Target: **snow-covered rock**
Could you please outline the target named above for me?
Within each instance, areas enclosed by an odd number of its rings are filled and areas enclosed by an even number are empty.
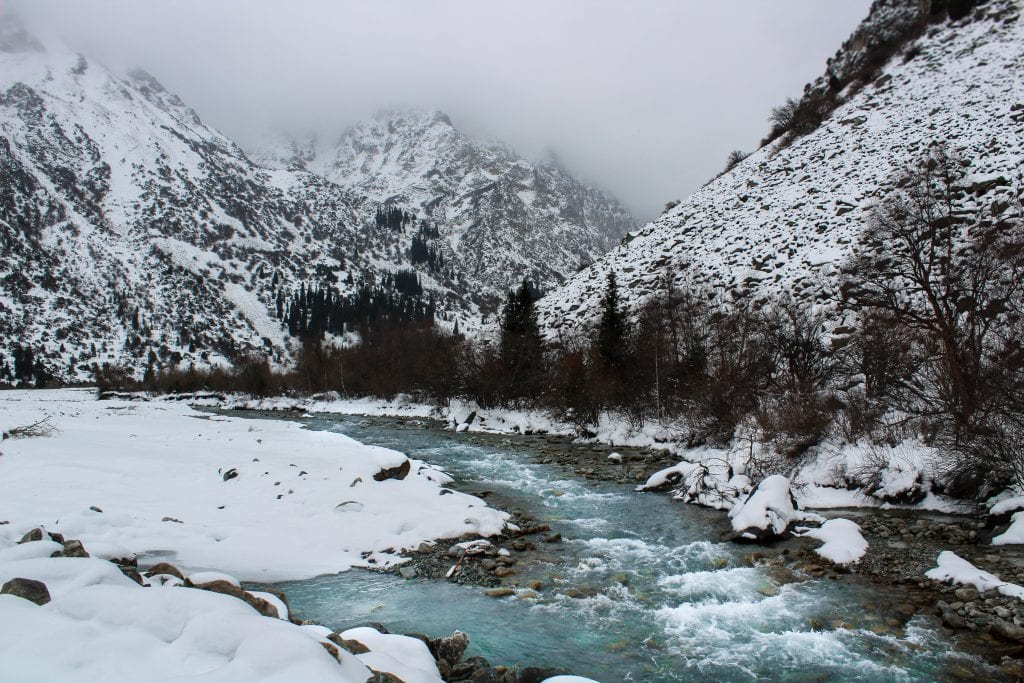
[[[1012,515],[1010,526],[1002,533],[992,538],[992,545],[1024,544],[1024,512],[1016,512]]]
[[[0,621],[7,627],[0,643],[0,668],[6,680],[30,682],[59,681],[70,683],[95,681],[186,680],[266,683],[292,681],[363,683],[376,671],[388,671],[409,682],[433,683],[442,680],[424,642],[407,636],[383,635],[370,628],[353,629],[342,636],[362,642],[370,651],[356,656],[330,642],[331,630],[322,626],[290,624],[283,602],[271,594],[256,594],[278,606],[281,618],[262,616],[243,600],[215,592],[174,586],[141,586],[124,575],[116,565],[101,559],[50,557],[51,541],[36,541],[3,548],[8,541],[0,539],[0,584],[21,576],[44,585],[51,599],[39,605],[16,594],[0,594]]]
[[[790,530],[794,523],[805,518],[791,492],[789,479],[781,475],[771,475],[760,481],[747,498],[734,506],[729,512],[730,521],[734,532],[733,539],[742,542],[762,542],[776,540],[785,536]]]
[[[375,671],[390,673],[406,683],[441,683],[442,679],[438,672],[436,664],[426,644],[422,641],[410,637],[381,633],[369,627],[360,627],[347,630],[340,634],[343,639],[358,641],[368,648],[369,652],[356,655],[366,666]]]
[[[853,521],[841,518],[835,518],[827,521],[818,528],[798,528],[798,535],[819,540],[823,542],[822,546],[816,549],[816,553],[834,563],[842,565],[859,562],[866,552],[869,546],[860,531],[860,527]]]

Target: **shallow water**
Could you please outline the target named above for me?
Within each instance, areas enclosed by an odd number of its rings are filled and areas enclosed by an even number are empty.
[[[399,420],[320,415],[306,421],[309,428],[342,432],[366,443],[390,447],[445,468],[461,490],[494,492],[490,502],[500,507],[522,509],[563,535],[565,542],[512,577],[523,587],[536,578],[545,585],[539,593],[496,599],[484,596],[482,588],[426,579],[405,580],[393,575],[358,571],[281,584],[296,614],[338,630],[377,621],[393,632],[420,632],[435,637],[460,629],[472,637],[468,655],[479,654],[498,664],[560,667],[604,681],[790,680],[801,681],[871,681],[997,679],[998,672],[978,659],[951,650],[933,618],[917,617],[904,628],[884,633],[879,608],[891,598],[875,589],[826,579],[783,584],[766,568],[749,567],[741,558],[752,549],[718,541],[723,525],[723,514],[674,502],[667,496],[635,493],[626,485],[577,481],[557,466],[537,464],[526,451],[529,440],[482,439]]]

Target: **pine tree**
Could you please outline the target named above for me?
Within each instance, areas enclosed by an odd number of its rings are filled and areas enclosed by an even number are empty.
[[[510,291],[508,300],[504,308],[501,323],[501,339],[500,358],[507,377],[507,397],[515,402],[529,398],[535,398],[541,389],[544,369],[543,342],[538,325],[534,293],[528,281],[524,280],[518,290]]]
[[[598,329],[598,351],[602,361],[608,370],[621,370],[628,353],[628,333],[626,319],[620,303],[616,277],[614,272],[609,272],[607,282],[606,290],[601,302],[601,316]]]

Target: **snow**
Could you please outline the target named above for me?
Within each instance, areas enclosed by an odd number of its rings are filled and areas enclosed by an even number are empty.
[[[0,428],[32,423],[48,415],[57,432],[53,437],[5,440],[0,461],[0,518],[11,522],[0,527],[0,539],[14,540],[42,522],[48,530],[81,540],[92,553],[107,557],[138,554],[142,565],[171,560],[188,573],[213,570],[257,582],[298,579],[359,567],[392,565],[402,561],[397,552],[437,538],[454,538],[467,533],[489,536],[501,531],[508,516],[474,497],[457,492],[439,495],[447,476],[419,461],[410,461],[410,474],[403,479],[374,480],[374,474],[409,460],[397,451],[363,445],[341,434],[309,431],[294,422],[229,418],[202,413],[176,402],[96,401],[90,392],[79,390],[0,392]],[[223,474],[233,469],[239,476],[225,480]]]
[[[260,598],[271,604],[277,611],[278,618],[286,620],[289,618],[289,611],[287,606],[283,600],[275,594],[259,591],[248,591],[250,595]]]
[[[41,607],[13,595],[0,595],[0,624],[18,624],[0,639],[0,666],[5,680],[70,682],[198,679],[223,682],[330,681],[364,683],[372,669],[393,672],[409,683],[441,681],[433,659],[421,640],[360,628],[346,633],[372,650],[358,656],[339,650],[339,662],[321,645],[332,631],[321,626],[291,624],[284,602],[271,593],[252,592],[275,607],[280,618],[264,617],[239,598],[183,586],[177,578],[157,574],[140,586],[95,550],[101,547],[110,556],[139,556],[141,567],[160,561],[175,561],[195,586],[221,580],[239,586],[239,579],[267,581],[342,571],[352,566],[385,565],[400,561],[395,551],[437,538],[500,531],[508,516],[465,494],[438,495],[446,476],[414,460],[407,478],[374,481],[373,474],[409,460],[399,452],[366,446],[341,435],[305,430],[293,422],[223,418],[170,402],[97,401],[85,390],[0,392],[0,429],[48,418],[57,430],[54,436],[5,440],[0,466],[0,517],[10,522],[0,526],[0,584],[18,576],[45,582],[52,600]],[[64,546],[51,540],[15,544],[42,520],[44,530],[82,541],[91,558],[50,557]],[[360,504],[360,511],[338,511],[339,499]],[[232,468],[239,476],[225,480],[222,474]]]
[[[860,532],[860,527],[852,521],[844,518],[835,518],[827,521],[818,528],[798,528],[798,535],[819,540],[823,542],[822,546],[816,549],[817,554],[837,564],[847,564],[859,562],[868,549],[868,543]]]
[[[1005,532],[992,538],[992,545],[1024,544],[1024,511],[1021,512],[1017,512],[1012,515],[1010,525]]]
[[[970,513],[970,505],[930,491],[932,471],[941,458],[937,450],[910,438],[895,445],[839,442],[829,439],[808,454],[792,474],[792,491],[802,509],[821,509],[856,507],[909,508],[955,514]],[[685,425],[649,420],[640,429],[632,427],[623,416],[604,412],[594,430],[596,436],[576,441],[665,450],[680,455],[680,463],[653,473],[637,491],[655,490],[677,479],[673,492],[677,499],[719,509],[730,509],[738,498],[750,491],[752,483],[744,473],[750,457],[749,441],[738,439],[726,447],[687,447],[677,439],[686,432]],[[453,400],[445,408],[419,403],[406,395],[390,400],[370,398],[344,399],[332,392],[307,399],[280,397],[257,399],[238,396],[193,400],[193,404],[259,410],[301,411],[312,414],[344,414],[437,419],[457,433],[575,435],[576,426],[543,410],[483,409],[474,403]],[[917,492],[924,495],[918,502],[894,504],[879,496],[905,496]],[[872,477],[876,468],[880,471],[880,487]],[[617,453],[611,453],[608,460],[616,462]]]
[[[578,676],[566,675],[560,675],[544,679],[543,683],[599,683],[591,679]]]
[[[970,173],[980,178],[1011,177],[1024,161],[1024,146],[1018,122],[1008,116],[1010,104],[1024,102],[1024,21],[1003,21],[1006,15],[1019,15],[1020,2],[988,2],[977,14],[986,16],[975,21],[937,24],[913,43],[912,60],[898,55],[883,68],[890,84],[868,85],[854,92],[816,130],[785,145],[775,141],[755,151],[732,170],[712,180],[676,206],[632,234],[630,238],[537,303],[543,329],[550,339],[584,333],[596,321],[608,271],[616,272],[621,295],[630,308],[638,311],[666,280],[689,291],[707,291],[728,297],[730,292],[751,302],[769,296],[826,304],[836,298],[838,266],[853,253],[859,236],[878,198],[885,195],[905,168],[916,162],[931,143],[939,138],[971,163]],[[771,265],[771,276],[745,279],[753,263]],[[981,210],[994,201],[996,189],[977,200]],[[878,26],[861,27],[870,35],[890,22],[877,15]],[[915,12],[910,2],[898,5]]]
[[[728,512],[732,527],[737,533],[753,528],[770,531],[777,535],[783,534],[792,523],[806,517],[794,507],[791,496],[789,479],[781,475],[771,475],[762,480],[751,495],[744,501],[738,503]]]
[[[995,575],[980,569],[951,551],[943,551],[938,555],[936,567],[927,571],[925,575],[929,578],[938,581],[947,581],[957,584],[972,586],[983,593],[993,589],[1003,595],[1024,600],[1024,587],[1019,585],[1005,582]]]
[[[999,515],[1018,510],[1024,510],[1024,496],[1016,496],[1012,495],[1008,497],[1002,497],[990,507],[989,513],[992,515]]]
[[[425,643],[417,639],[389,634],[382,634],[372,628],[362,627],[347,630],[341,633],[342,638],[355,640],[363,644],[372,651],[355,656],[374,671],[387,672],[393,674],[406,683],[438,683],[442,681],[433,658]]]
[[[342,653],[342,666],[300,628],[288,622],[262,616],[245,603],[229,596],[195,589],[138,586],[107,561],[92,558],[41,558],[29,561],[0,561],[0,574],[5,582],[12,575],[45,581],[53,600],[41,607],[13,595],[0,595],[0,622],[9,626],[0,642],[0,666],[4,679],[22,683],[58,681],[65,683],[101,681],[132,683],[139,680],[194,680],[236,682],[336,681],[343,683],[362,683],[372,673],[350,654]],[[46,545],[40,541],[26,546]]]
[[[240,581],[233,576],[220,572],[208,571],[202,572],[195,572],[188,575],[188,579],[195,585],[202,585],[219,581],[224,581],[238,587],[242,586]]]

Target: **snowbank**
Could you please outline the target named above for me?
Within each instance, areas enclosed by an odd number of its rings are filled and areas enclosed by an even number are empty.
[[[215,682],[288,683],[292,681],[362,683],[372,675],[371,669],[395,673],[411,671],[406,653],[417,646],[426,649],[421,641],[403,636],[359,637],[371,651],[357,657],[327,641],[330,629],[298,626],[285,620],[262,616],[242,600],[215,592],[191,588],[152,585],[145,587],[126,577],[117,566],[103,559],[50,557],[58,543],[37,541],[0,549],[0,584],[18,576],[45,582],[51,599],[41,606],[15,595],[0,595],[0,623],[5,624],[5,635],[0,641],[0,668],[4,679],[24,683],[58,681],[65,683],[102,681],[134,683],[139,680],[199,680]],[[441,679],[430,655],[414,661],[418,675],[404,680],[434,683]]]
[[[360,566],[386,566],[401,561],[398,552],[432,539],[457,537],[466,533],[492,535],[502,531],[508,516],[474,497],[441,489],[450,479],[439,471],[392,450],[364,445],[340,434],[310,431],[293,422],[229,418],[201,413],[178,402],[95,401],[90,392],[79,390],[0,392],[0,428],[32,423],[46,416],[58,432],[50,437],[4,440],[0,462],[0,518],[11,522],[0,527],[0,541],[8,544],[42,521],[49,531],[82,540],[94,555],[117,557],[138,553],[143,564],[167,560],[191,570],[217,569],[255,582],[300,579]]]
[[[827,520],[820,528],[798,528],[800,536],[821,540],[824,544],[814,552],[836,564],[847,564],[859,562],[866,552],[868,547],[868,543],[860,532],[860,527],[851,520],[840,518]]]
[[[990,590],[995,590],[1003,595],[1024,600],[1024,587],[1019,585],[1005,582],[998,577],[982,570],[950,551],[944,551],[939,554],[936,567],[927,571],[925,576],[937,581],[949,581],[953,583],[972,586],[982,592]]]
[[[380,633],[373,628],[361,627],[347,630],[341,633],[342,639],[358,641],[369,648],[371,652],[356,655],[364,664],[376,671],[385,671],[393,674],[406,683],[442,683],[434,658],[423,641],[404,636]]]

